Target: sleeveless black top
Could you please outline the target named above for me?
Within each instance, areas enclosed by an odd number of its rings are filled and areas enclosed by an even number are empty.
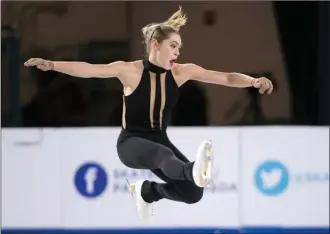
[[[170,121],[171,111],[177,102],[179,95],[179,88],[172,74],[171,70],[166,70],[153,64],[149,60],[144,60],[143,63],[144,68],[140,82],[132,94],[127,96],[123,95],[123,103],[122,128],[130,132],[165,132]]]

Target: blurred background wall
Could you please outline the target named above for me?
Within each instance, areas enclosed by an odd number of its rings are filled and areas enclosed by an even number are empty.
[[[329,59],[329,2],[299,2],[243,1],[195,2],[85,1],[1,1],[1,111],[2,137],[2,226],[7,233],[26,233],[45,229],[60,230],[64,228],[77,229],[71,233],[97,233],[96,229],[102,232],[120,232],[153,231],[165,228],[173,232],[185,230],[208,233],[271,231],[275,230],[329,232]],[[23,67],[23,62],[32,57],[64,61],[85,61],[91,63],[108,63],[118,60],[130,61],[144,58],[141,28],[152,22],[162,22],[178,9],[180,4],[188,17],[188,23],[181,31],[183,46],[178,63],[195,63],[211,70],[245,73],[255,77],[265,76],[272,80],[275,88],[272,95],[261,95],[253,88],[238,89],[189,81],[180,88],[180,99],[173,113],[170,132],[173,141],[192,161],[195,153],[194,146],[207,136],[211,138],[220,158],[216,165],[217,192],[208,191],[201,203],[193,206],[168,202],[160,203],[156,222],[146,227],[140,225],[136,217],[133,205],[129,204],[124,179],[128,177],[133,180],[141,177],[158,180],[149,173],[132,171],[121,164],[116,155],[115,143],[120,130],[122,107],[122,86],[117,79],[81,79],[50,71],[46,72]],[[98,167],[103,183],[91,194],[87,196],[79,182],[89,167]],[[259,175],[267,167],[281,169],[282,177],[267,177],[279,184],[272,190],[262,190]],[[197,218],[195,214],[208,213],[210,205],[215,209],[207,217]]]
[[[5,55],[4,64],[9,55],[15,56],[10,64],[3,65],[5,71],[14,66],[19,76],[14,78],[3,74],[3,83],[4,89],[2,105],[2,125],[27,126],[37,122],[30,114],[37,114],[29,108],[40,93],[47,96],[50,84],[59,83],[60,77],[65,82],[74,83],[78,93],[83,93],[86,109],[78,115],[87,115],[81,125],[118,125],[118,111],[121,107],[120,103],[121,84],[116,80],[80,80],[51,72],[43,73],[34,69],[26,69],[22,65],[25,60],[31,57],[41,57],[52,60],[76,60],[94,63],[106,63],[121,59],[127,61],[141,59],[144,54],[141,35],[141,28],[151,22],[160,22],[169,17],[181,4],[188,16],[188,25],[181,30],[184,44],[179,62],[192,62],[212,70],[241,72],[255,76],[267,76],[275,83],[275,92],[269,96],[259,96],[251,89],[236,89],[213,85],[190,82],[182,88],[182,98],[173,121],[173,125],[217,125],[248,124],[328,124],[328,106],[322,93],[327,94],[327,88],[318,90],[329,78],[322,74],[318,66],[320,60],[318,50],[321,46],[318,41],[322,32],[319,22],[320,3],[240,2],[91,2],[16,2],[3,1],[2,6],[2,27],[14,27],[19,41],[16,55],[10,52]],[[189,116],[195,116],[196,120],[187,120],[180,113],[180,107],[192,102],[188,100],[193,95],[189,93],[195,93],[199,103],[199,109],[186,107]],[[73,103],[79,105],[83,100],[72,99]],[[9,43],[3,43],[3,48],[9,47]],[[61,125],[71,124],[62,122],[56,124]],[[53,125],[49,121],[43,125]]]

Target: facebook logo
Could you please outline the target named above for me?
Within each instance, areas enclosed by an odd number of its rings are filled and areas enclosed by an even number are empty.
[[[86,163],[81,166],[80,166],[76,172],[74,182],[75,182],[75,186],[77,190],[82,196],[90,198],[94,198],[100,195],[105,191],[108,181],[108,177],[106,172],[99,164],[95,163]]]

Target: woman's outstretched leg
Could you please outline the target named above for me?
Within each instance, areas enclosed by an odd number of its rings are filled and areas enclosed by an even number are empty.
[[[122,142],[118,145],[117,149],[119,157],[122,163],[128,167],[136,169],[147,169],[152,170],[159,169],[169,178],[175,180],[185,180],[194,181],[192,177],[193,173],[193,163],[180,160],[170,148],[163,145],[143,138],[137,137],[131,137]]]
[[[167,199],[189,203],[196,203],[201,197],[195,198],[193,202],[187,197],[188,191],[178,190],[178,186],[183,184],[187,187],[192,188],[197,191],[202,195],[201,190],[196,187],[205,187],[211,168],[209,164],[209,152],[211,152],[211,145],[209,141],[203,142],[199,148],[194,162],[190,162],[180,153],[172,151],[179,151],[174,147],[170,148],[146,139],[137,137],[131,137],[118,145],[118,154],[123,164],[131,168],[142,169],[149,169],[153,171],[158,171],[158,175],[162,175],[161,179],[169,181],[178,181],[178,183],[164,184],[152,184],[148,181],[141,180],[133,184],[129,184],[130,191],[136,200],[137,207],[139,216],[143,221],[147,221],[151,215],[152,206],[152,202],[165,198]],[[189,193],[193,190],[189,189]],[[149,197],[153,194],[153,198]]]

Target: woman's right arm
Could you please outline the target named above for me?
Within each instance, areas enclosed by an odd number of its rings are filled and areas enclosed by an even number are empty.
[[[119,77],[124,69],[126,62],[120,61],[115,62],[108,64],[92,64],[84,62],[75,62],[55,61],[51,61],[38,58],[31,58],[23,64],[28,67],[35,66],[39,69],[45,71],[52,70],[72,76],[76,77],[85,78],[102,78]]]
[[[124,62],[120,61],[116,62],[115,62],[108,64],[92,64],[84,62],[53,62],[54,66],[53,70],[59,72],[67,74],[72,76],[84,78],[105,78],[116,77],[120,76],[121,71],[124,64]]]

